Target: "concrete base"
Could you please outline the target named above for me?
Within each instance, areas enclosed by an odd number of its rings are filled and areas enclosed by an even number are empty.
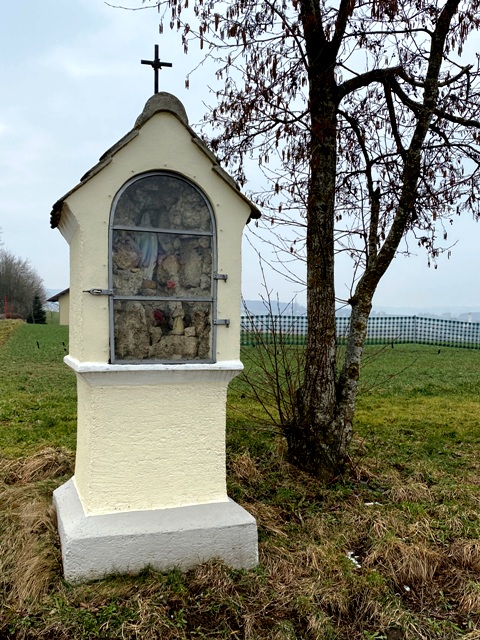
[[[185,571],[205,561],[217,558],[234,568],[252,568],[258,564],[257,530],[255,518],[233,501],[157,510],[121,512],[103,515],[86,516],[72,478],[54,492],[53,500],[57,513],[65,580],[75,583],[102,578],[110,574],[123,573],[134,574],[149,566],[162,572],[177,568]]]

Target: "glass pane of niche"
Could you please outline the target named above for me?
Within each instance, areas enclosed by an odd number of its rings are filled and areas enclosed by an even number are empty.
[[[114,222],[115,226],[139,227],[157,229],[179,229],[201,231],[213,233],[210,211],[204,198],[197,189],[187,182],[174,176],[161,174],[142,177],[131,184],[121,195],[116,205]]]
[[[200,360],[209,362],[212,358],[212,303],[204,302],[162,301],[114,300],[114,320],[115,358],[124,361],[139,361],[180,362]]]
[[[212,298],[213,255],[212,236],[174,234],[119,230],[114,230],[112,238],[112,283],[115,296],[148,296],[167,297]]]

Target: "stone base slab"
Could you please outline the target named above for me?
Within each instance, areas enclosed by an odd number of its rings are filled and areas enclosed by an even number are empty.
[[[253,568],[258,562],[257,528],[254,517],[233,501],[147,511],[118,512],[110,514],[86,516],[72,478],[54,492],[53,499],[57,514],[65,578],[68,582],[77,583],[100,578],[114,574],[134,574],[149,566],[162,572],[177,568],[186,571],[203,562],[213,559],[220,559],[233,568]]]

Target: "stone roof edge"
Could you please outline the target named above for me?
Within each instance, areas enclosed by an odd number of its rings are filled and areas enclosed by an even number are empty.
[[[50,216],[50,225],[52,229],[57,228],[60,223],[63,205],[64,201],[111,162],[114,155],[140,134],[140,130],[147,121],[157,113],[166,112],[174,115],[190,133],[192,142],[206,155],[213,165],[212,170],[224,180],[237,194],[237,195],[249,205],[251,209],[251,213],[247,223],[252,219],[259,219],[261,216],[260,210],[241,192],[239,186],[231,176],[221,167],[219,162],[215,155],[207,146],[188,124],[186,117],[170,106],[150,112],[146,117],[144,111],[137,119],[134,128],[113,145],[100,157],[99,162],[95,165],[82,176],[79,183],[70,190],[62,197],[54,203]]]

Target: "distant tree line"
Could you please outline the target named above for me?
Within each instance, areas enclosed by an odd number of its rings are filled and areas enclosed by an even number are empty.
[[[9,318],[21,318],[31,322],[42,324],[47,320],[43,308],[46,298],[46,292],[42,280],[35,270],[26,259],[18,258],[4,248],[0,246],[0,315]]]

